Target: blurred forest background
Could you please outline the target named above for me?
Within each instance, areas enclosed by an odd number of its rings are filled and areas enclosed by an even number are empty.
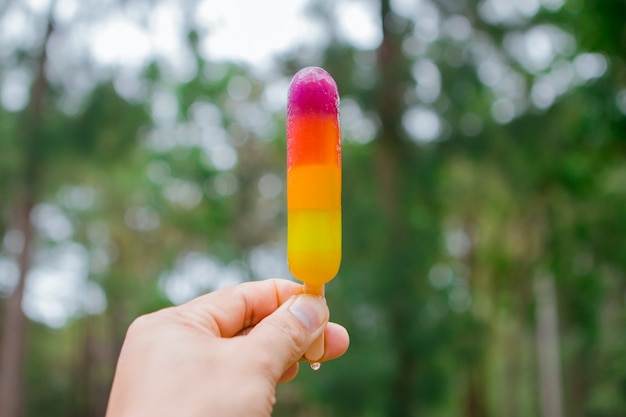
[[[212,1],[135,0],[131,1],[5,0],[0,5],[0,416],[103,416],[116,359],[127,327],[136,316],[239,281],[289,276],[285,258],[285,106],[288,81],[301,66],[320,65],[332,73],[340,89],[344,154],[344,255],[340,275],[326,287],[332,318],[348,327],[352,340],[348,354],[314,372],[304,366],[295,382],[280,386],[275,416],[545,416],[626,416],[626,3],[622,0],[326,0],[310,2],[306,10],[318,41],[300,44],[263,66],[211,58],[210,38]],[[119,22],[107,27],[118,43],[92,54],[100,39],[89,30],[106,19]],[[370,15],[369,42],[347,33],[341,23]],[[269,15],[267,25],[289,25]],[[149,54],[150,41],[161,49]],[[258,34],[240,33],[244,41]]]

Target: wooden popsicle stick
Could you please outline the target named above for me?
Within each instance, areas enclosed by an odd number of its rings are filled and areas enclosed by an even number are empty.
[[[312,363],[320,361],[324,354],[324,333],[322,333],[313,343],[306,352],[304,356],[308,360]],[[324,285],[311,285],[304,283],[304,293],[321,297],[324,297]]]

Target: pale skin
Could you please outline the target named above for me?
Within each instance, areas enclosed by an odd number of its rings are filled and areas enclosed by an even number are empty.
[[[349,346],[348,332],[342,326],[328,321],[329,313],[325,299],[302,293],[302,285],[286,280],[274,279],[246,283],[209,293],[180,306],[165,309],[137,318],[129,328],[120,355],[110,396],[106,417],[175,416],[181,417],[234,416],[268,417],[272,415],[277,383],[290,381],[298,374],[299,361],[310,346],[324,332],[324,354],[320,361],[327,361],[343,355]]]

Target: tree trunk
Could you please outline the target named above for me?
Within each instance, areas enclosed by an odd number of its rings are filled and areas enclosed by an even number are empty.
[[[21,415],[23,400],[23,367],[26,335],[27,321],[21,306],[23,297],[26,277],[30,267],[32,242],[34,237],[34,231],[30,219],[30,214],[33,207],[33,200],[29,194],[21,197],[17,204],[16,225],[23,235],[23,246],[18,259],[19,270],[19,278],[18,283],[14,291],[6,301],[4,307],[1,344],[0,349],[0,416],[7,417],[16,417]]]
[[[399,130],[405,106],[403,98],[406,87],[405,70],[409,65],[401,49],[403,34],[391,31],[387,25],[391,11],[390,0],[381,0],[381,20],[383,35],[383,40],[377,52],[377,64],[379,72],[375,109],[380,118],[381,124],[380,136],[377,144],[375,165],[378,181],[377,188],[378,196],[387,232],[385,238],[387,242],[384,262],[385,273],[393,275],[393,283],[388,285],[380,295],[386,305],[394,307],[389,309],[389,319],[390,333],[395,351],[395,377],[389,389],[390,396],[386,414],[398,417],[407,417],[415,414],[418,404],[418,399],[416,394],[417,374],[419,366],[412,343],[407,336],[407,332],[415,318],[413,314],[415,302],[412,279],[415,262],[411,247],[408,226],[408,210],[405,198],[407,164],[415,163]]]
[[[104,324],[106,317],[86,317],[82,322],[82,329],[83,335],[82,339],[81,354],[76,357],[75,369],[73,381],[73,393],[69,416],[84,417],[98,417],[105,415],[109,391],[110,380],[108,380],[106,370],[115,368],[115,360],[109,353],[113,338],[108,334],[108,329]]]
[[[30,270],[35,236],[35,231],[31,222],[32,209],[35,205],[42,161],[40,150],[41,132],[47,84],[45,76],[45,66],[47,61],[46,48],[53,30],[53,25],[50,18],[37,63],[36,76],[32,88],[29,106],[25,112],[23,122],[24,170],[21,175],[15,201],[15,226],[23,238],[23,244],[18,258],[19,276],[17,286],[5,303],[0,344],[0,417],[19,417],[22,413],[24,397],[24,377],[23,373],[28,323],[22,309],[22,303],[27,276]]]
[[[542,417],[563,417],[559,344],[558,317],[557,313],[556,296],[553,279],[549,277],[537,277],[534,281],[534,286],[536,301],[536,314],[537,318],[536,339],[537,346],[539,385]]]

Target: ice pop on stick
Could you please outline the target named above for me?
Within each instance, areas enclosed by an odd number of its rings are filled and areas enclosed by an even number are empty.
[[[341,140],[339,116],[339,97],[335,80],[324,70],[317,67],[308,67],[299,71],[293,78],[289,87],[287,117],[287,194],[288,228],[287,251],[289,267],[293,275],[304,283],[304,292],[320,296],[324,296],[324,284],[333,279],[339,270],[341,258]],[[305,356],[312,361],[320,359],[324,352],[323,339],[314,344]]]

